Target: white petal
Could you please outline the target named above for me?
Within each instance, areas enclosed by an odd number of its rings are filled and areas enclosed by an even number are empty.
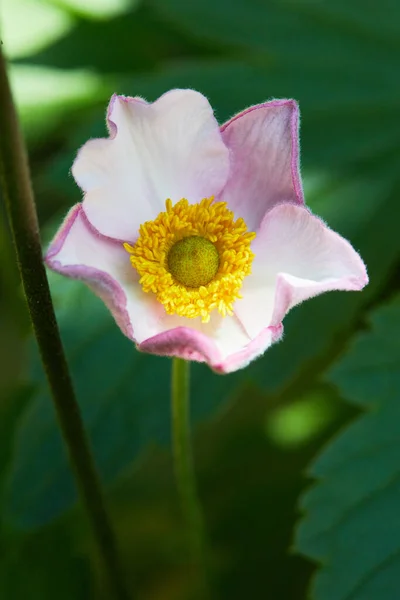
[[[220,192],[227,179],[229,167],[229,153],[223,142],[217,123],[207,99],[199,93],[191,90],[173,90],[160,97],[156,102],[149,104],[139,99],[116,96],[111,99],[108,116],[111,139],[90,140],[80,151],[72,168],[72,172],[77,182],[85,192],[84,209],[89,220],[98,231],[107,236],[126,241],[134,241],[141,223],[155,218],[165,207],[165,200],[170,197],[174,202],[186,197],[192,204]]]
[[[158,324],[165,313],[163,307],[151,296],[143,292],[138,281],[138,274],[131,266],[129,256],[120,243],[103,237],[96,232],[87,221],[81,206],[77,205],[70,212],[56,237],[51,244],[46,256],[46,262],[49,267],[62,274],[85,282],[105,303],[113,315],[117,323],[125,334],[132,339],[144,339],[158,333]]]
[[[144,293],[138,281],[138,274],[131,266],[128,254],[119,242],[104,237],[93,229],[84,214],[81,205],[77,205],[71,211],[47,252],[46,262],[50,268],[65,275],[85,281],[106,304],[124,333],[139,344],[159,334],[178,328],[188,328],[209,338],[209,343],[214,346],[214,353],[220,361],[229,355],[242,349],[250,340],[239,321],[234,317],[222,317],[214,312],[208,324],[202,323],[200,318],[190,319],[166,314],[162,305],[156,300],[154,295]]]
[[[76,205],[70,212],[50,246],[46,258],[47,266],[64,275],[84,281],[106,304],[121,329],[126,335],[137,343],[140,349],[150,353],[181,357],[186,359],[207,362],[211,368],[220,373],[228,373],[244,367],[252,360],[261,354],[282,335],[282,327],[265,328],[255,339],[251,339],[236,316],[224,318],[214,312],[209,323],[205,324],[199,319],[187,319],[166,314],[162,305],[158,303],[152,295],[143,292],[139,283],[137,274],[131,267],[128,256],[120,243],[103,236],[96,231],[87,220],[81,205]]]
[[[190,322],[184,319],[169,317],[165,322],[165,330],[159,334],[142,342],[139,347],[142,351],[165,356],[173,356],[188,360],[193,360],[207,363],[213,370],[219,373],[229,373],[245,367],[253,360],[263,354],[272,344],[280,339],[283,331],[282,325],[263,329],[257,337],[251,340],[245,333],[242,326],[236,317],[227,317],[223,320],[217,316],[217,322],[212,323],[204,326],[199,323]]]
[[[235,304],[235,313],[239,318],[250,336],[254,337],[265,327],[281,323],[286,313],[294,306],[307,299],[330,290],[361,290],[368,281],[365,267],[359,255],[346,240],[326,226],[321,220],[314,216],[306,209],[295,205],[284,204],[274,208],[266,215],[253,245],[255,256],[251,275],[246,278],[241,293],[244,298]]]
[[[189,319],[173,315],[165,315],[160,325],[160,333],[165,332],[178,327],[185,327],[202,334],[211,340],[215,345],[218,351],[219,356],[219,360],[223,361],[228,356],[241,350],[251,341],[240,322],[236,317],[223,317],[214,311],[211,315],[209,323],[202,323],[201,318]]]

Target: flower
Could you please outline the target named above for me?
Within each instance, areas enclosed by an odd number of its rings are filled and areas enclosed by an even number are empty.
[[[206,97],[192,90],[172,90],[151,104],[142,99],[113,95],[106,115],[110,138],[89,140],[80,150],[72,168],[72,174],[84,193],[83,201],[72,208],[48,249],[45,262],[52,269],[67,276],[82,280],[104,301],[124,334],[134,341],[140,351],[204,362],[217,372],[227,373],[245,366],[282,337],[282,319],[291,308],[309,298],[330,290],[360,290],[369,282],[364,264],[349,242],[330,229],[305,207],[299,170],[298,107],[294,100],[273,100],[244,110],[219,128]]]

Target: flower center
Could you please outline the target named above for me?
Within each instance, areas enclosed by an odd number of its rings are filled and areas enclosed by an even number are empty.
[[[187,287],[196,288],[207,285],[215,276],[219,267],[219,254],[214,244],[206,238],[198,236],[190,236],[182,239],[174,244],[169,251],[167,258],[168,269],[176,281]]]
[[[166,201],[166,211],[161,213],[152,221],[148,221],[140,226],[138,239],[134,246],[124,242],[124,247],[130,256],[130,262],[140,276],[139,282],[146,293],[153,293],[168,313],[188,318],[201,317],[203,322],[209,322],[211,311],[216,310],[223,316],[232,315],[234,302],[241,297],[239,292],[244,279],[251,271],[251,264],[254,256],[250,248],[251,241],[255,238],[255,233],[248,232],[244,220],[240,218],[235,221],[233,212],[229,210],[225,202],[215,202],[212,197],[191,205],[185,198],[172,205],[171,199]]]

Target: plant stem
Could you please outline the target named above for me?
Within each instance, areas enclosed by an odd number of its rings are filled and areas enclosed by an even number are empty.
[[[201,504],[198,498],[193,463],[190,429],[190,405],[189,392],[190,388],[189,367],[189,362],[181,359],[174,358],[172,366],[172,387],[171,391],[172,401],[172,433],[175,473],[181,505],[187,527],[192,561],[198,571],[201,585],[201,600],[205,600],[210,597],[208,579],[207,558],[204,523]]]
[[[43,261],[38,222],[25,149],[8,80],[5,62],[0,45],[0,181],[17,256],[17,260],[32,323],[60,425],[83,504],[86,508],[105,573],[115,600],[128,600],[128,595],[119,561],[115,538],[105,504],[99,480],[86,436],[79,408],[75,396],[56,320]]]

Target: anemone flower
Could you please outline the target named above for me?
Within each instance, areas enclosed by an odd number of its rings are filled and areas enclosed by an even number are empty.
[[[108,138],[90,140],[80,149],[72,168],[72,174],[83,192],[83,201],[72,208],[48,249],[46,263],[53,270],[84,282],[105,302],[123,333],[133,340],[140,351],[204,362],[218,373],[234,372],[262,354],[282,336],[284,317],[292,307],[307,299],[330,290],[361,290],[368,281],[365,265],[349,242],[333,231],[305,206],[299,169],[298,108],[294,100],[274,100],[248,108],[219,127],[207,98],[192,90],[171,90],[152,103],[136,98],[113,95],[107,113]]]

